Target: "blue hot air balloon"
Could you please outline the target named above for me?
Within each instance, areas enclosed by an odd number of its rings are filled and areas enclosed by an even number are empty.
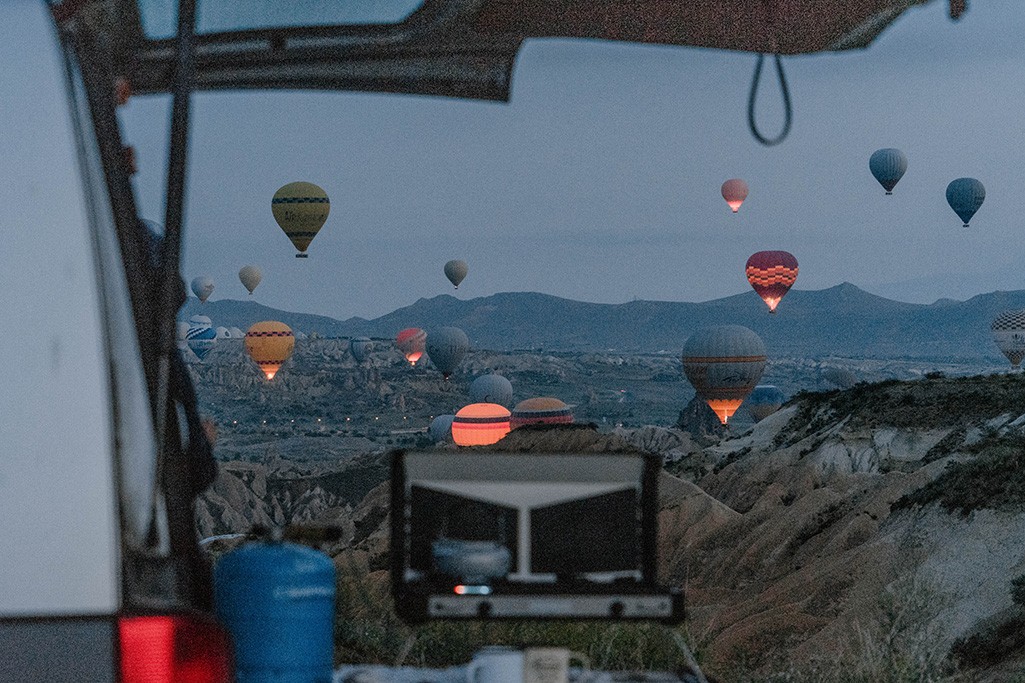
[[[749,411],[756,421],[761,421],[778,410],[784,402],[785,398],[783,392],[777,387],[773,385],[758,385],[746,399],[745,404]]]
[[[208,316],[195,315],[190,317],[189,322],[189,327],[186,333],[186,342],[188,346],[201,362],[212,348],[216,342],[217,336],[216,330],[212,327],[212,321]]]
[[[878,149],[870,156],[869,167],[872,174],[885,190],[887,195],[891,195],[893,189],[905,173],[907,168],[907,158],[899,149],[891,148]]]
[[[965,227],[969,227],[969,222],[983,203],[986,195],[984,186],[979,180],[972,178],[958,178],[948,184],[946,191],[946,198],[950,206],[962,220]]]
[[[450,414],[435,416],[428,429],[428,434],[431,440],[435,443],[452,443],[452,424],[454,419],[454,415]]]

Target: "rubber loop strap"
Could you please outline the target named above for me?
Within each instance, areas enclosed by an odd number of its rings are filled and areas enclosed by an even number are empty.
[[[757,125],[755,112],[757,96],[757,91],[760,80],[765,54],[759,53],[749,94],[748,107],[748,119],[750,130],[757,141],[766,146],[774,146],[784,141],[790,132],[792,121],[792,106],[789,89],[779,53],[774,55],[776,68],[783,99],[785,116],[783,128],[775,138],[767,138],[761,134]]]

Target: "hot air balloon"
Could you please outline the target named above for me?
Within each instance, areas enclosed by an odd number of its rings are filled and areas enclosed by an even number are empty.
[[[516,405],[511,414],[510,425],[512,429],[531,424],[566,424],[573,423],[574,419],[572,408],[561,400],[553,397],[537,397],[522,401]]]
[[[448,379],[455,370],[469,348],[469,341],[466,334],[461,329],[454,327],[443,327],[428,333],[426,340],[426,351],[435,367],[442,372],[444,378]]]
[[[369,354],[372,350],[373,344],[371,340],[365,337],[358,337],[350,340],[349,348],[352,355],[358,364],[365,361]]]
[[[231,337],[237,339],[244,339],[245,334],[240,328],[236,327],[232,327],[228,329],[231,334]]]
[[[1014,367],[1018,367],[1021,362],[1025,357],[1025,310],[1011,310],[999,314],[991,325],[991,329],[994,341],[1000,350],[1007,358]]]
[[[212,279],[206,276],[201,276],[194,279],[191,283],[191,288],[193,292],[203,304],[207,300],[214,290],[214,284]]]
[[[251,295],[262,279],[262,272],[256,265],[246,265],[241,268],[239,272],[239,279]]]
[[[488,403],[493,403],[508,407],[512,406],[513,396],[513,387],[508,379],[498,374],[488,374],[476,378],[471,384],[469,390],[470,397],[473,402]]]
[[[984,202],[985,196],[985,188],[979,180],[972,178],[958,178],[948,184],[946,191],[946,198],[950,206],[963,221],[964,227],[968,227],[971,219]]]
[[[760,421],[779,410],[784,402],[785,398],[782,392],[778,387],[771,385],[757,385],[745,403],[749,411],[756,421]]]
[[[793,255],[785,251],[762,251],[754,254],[749,258],[746,264],[746,274],[749,282],[756,292],[768,306],[771,313],[775,313],[777,305],[794,283],[798,274],[798,262]]]
[[[188,346],[187,335],[189,328],[189,323],[183,321],[177,322],[176,339],[176,344],[179,351],[182,355],[182,357],[186,359],[192,355],[191,351]]]
[[[415,366],[416,363],[424,353],[426,341],[426,333],[421,328],[408,328],[399,332],[396,338],[396,345],[403,354],[411,366]]]
[[[821,374],[822,378],[839,389],[844,390],[848,389],[856,385],[859,381],[859,376],[849,369],[836,367],[831,367],[823,370]]]
[[[209,317],[200,315],[194,315],[189,318],[189,326],[186,336],[187,345],[201,362],[212,348],[216,342],[216,331],[212,326],[212,322]]]
[[[885,190],[886,195],[892,195],[892,190],[906,172],[907,166],[907,158],[900,150],[893,148],[884,148],[876,151],[870,156],[869,167],[872,174]]]
[[[444,273],[456,289],[466,276],[468,272],[468,266],[465,261],[459,260],[449,260],[444,266]]]
[[[278,321],[265,321],[256,323],[249,328],[245,336],[244,345],[247,353],[263,372],[268,380],[273,379],[283,363],[292,355],[295,343],[295,338],[290,327]]]
[[[307,182],[294,182],[281,187],[275,194],[272,200],[272,212],[278,224],[292,242],[298,251],[296,258],[307,258],[306,249],[323,226],[328,216],[330,208],[329,198],[324,190],[315,184]]]
[[[685,343],[682,356],[684,373],[700,397],[705,400],[719,418],[724,425],[755,387],[764,370],[766,362],[766,351],[762,340],[752,331],[745,327],[737,325],[724,325],[699,329]]]
[[[227,327],[219,326],[215,329],[216,337],[219,341],[221,339],[230,338],[230,333]]]
[[[452,425],[455,416],[450,414],[436,416],[429,425],[428,432],[429,437],[433,443],[452,442]]]
[[[747,184],[744,180],[737,178],[727,180],[721,185],[721,192],[723,197],[731,209],[736,214],[750,192]]]
[[[467,446],[492,445],[501,439],[510,432],[510,411],[500,405],[488,403],[474,403],[466,406],[459,410],[454,417],[451,427],[452,440],[458,445]]]

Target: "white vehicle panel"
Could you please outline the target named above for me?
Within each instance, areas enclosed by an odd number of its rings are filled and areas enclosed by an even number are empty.
[[[109,382],[104,349],[94,251],[90,233],[62,69],[47,8],[40,1],[4,2],[0,33],[0,90],[5,104],[0,108],[0,232],[0,346],[6,350],[0,395],[0,590],[0,616],[111,613],[119,604],[119,542]]]

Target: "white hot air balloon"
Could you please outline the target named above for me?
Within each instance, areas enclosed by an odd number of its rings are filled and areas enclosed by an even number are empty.
[[[494,403],[510,409],[513,404],[513,388],[511,382],[503,376],[496,374],[487,374],[476,378],[471,384],[469,390],[470,400],[475,403]]]
[[[468,272],[468,266],[466,262],[461,260],[449,260],[444,266],[444,272],[446,276],[456,289],[466,276]]]
[[[199,298],[200,302],[205,303],[214,290],[214,282],[210,277],[204,276],[194,278],[191,284],[192,292]]]
[[[239,279],[251,295],[262,279],[262,272],[256,265],[246,265],[241,268],[239,272]]]

